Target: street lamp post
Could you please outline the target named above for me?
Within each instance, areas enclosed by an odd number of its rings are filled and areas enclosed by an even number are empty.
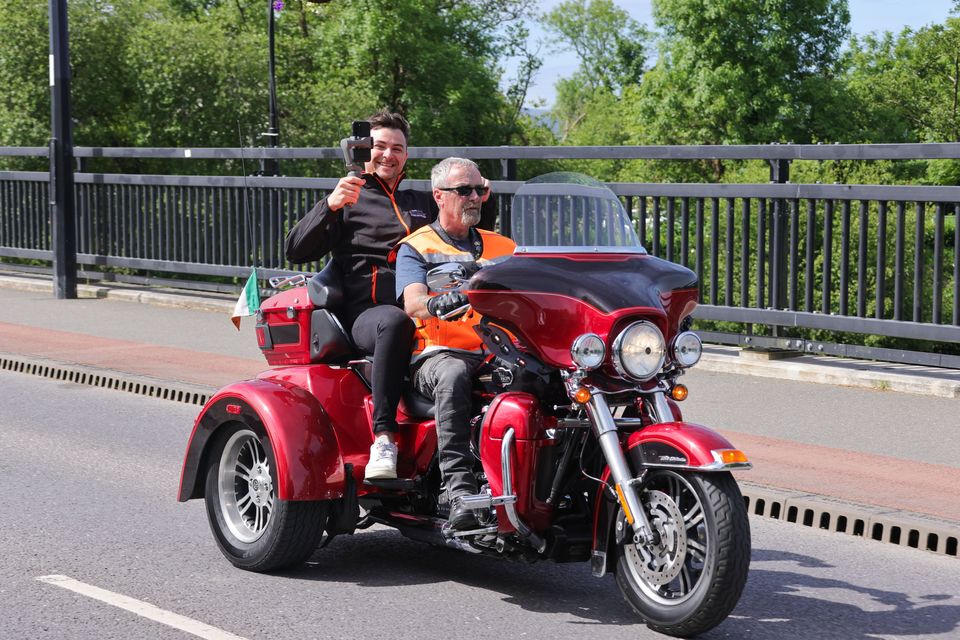
[[[284,0],[267,0],[268,37],[268,88],[269,98],[268,129],[265,134],[268,148],[277,148],[279,144],[279,120],[276,91],[275,54],[275,13],[284,8]],[[279,160],[273,158],[261,160],[261,175],[279,175]],[[326,4],[332,0],[307,0],[307,2],[315,4]]]
[[[50,174],[51,180],[50,206],[51,210],[54,282],[54,296],[59,299],[72,299],[77,297],[77,268],[76,227],[74,202],[73,149],[70,85],[71,77],[69,55],[66,0],[49,0],[49,34],[50,46],[49,63],[51,102]]]
[[[275,71],[275,11],[283,8],[282,0],[268,0],[267,4],[268,22],[268,68],[269,118],[268,129],[265,134],[268,148],[275,148],[279,146],[279,120],[277,107]],[[261,175],[279,175],[279,161],[274,158],[264,158],[261,162]]]

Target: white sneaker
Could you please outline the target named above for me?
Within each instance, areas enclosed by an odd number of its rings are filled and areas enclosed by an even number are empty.
[[[371,447],[369,461],[365,469],[365,479],[393,479],[397,478],[397,470],[396,472],[398,451],[397,446],[385,439],[376,439]]]

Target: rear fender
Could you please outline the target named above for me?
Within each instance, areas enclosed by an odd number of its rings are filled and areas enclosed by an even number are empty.
[[[204,477],[210,443],[215,433],[226,425],[237,422],[262,429],[269,439],[276,459],[278,497],[283,500],[326,500],[342,497],[345,487],[345,472],[339,445],[329,418],[316,398],[303,388],[282,381],[258,379],[236,383],[221,389],[205,406],[196,420],[184,459],[178,499],[182,501],[204,497]]]

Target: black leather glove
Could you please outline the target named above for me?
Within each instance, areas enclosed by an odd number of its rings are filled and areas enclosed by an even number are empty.
[[[432,297],[427,301],[427,309],[430,314],[439,318],[454,310],[469,304],[467,296],[458,292],[450,292]],[[446,318],[446,320],[454,320],[462,316],[465,310],[453,317]]]

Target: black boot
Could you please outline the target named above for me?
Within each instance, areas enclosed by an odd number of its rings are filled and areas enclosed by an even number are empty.
[[[478,522],[473,511],[466,509],[459,498],[455,498],[452,502],[448,522],[449,527],[455,531],[463,531],[478,528]]]

